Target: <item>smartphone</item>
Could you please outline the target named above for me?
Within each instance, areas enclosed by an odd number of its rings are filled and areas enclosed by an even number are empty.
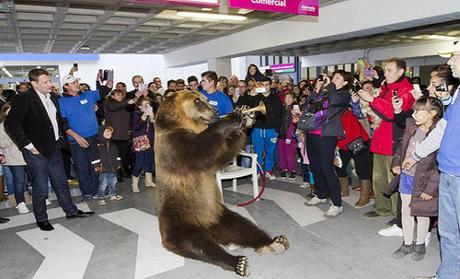
[[[393,96],[394,97],[398,98],[398,95],[397,90],[393,90],[392,92]]]
[[[104,81],[108,80],[108,76],[109,70],[104,70],[103,75],[103,81]]]
[[[147,90],[147,84],[139,84],[138,89],[138,91],[143,91]]]
[[[74,63],[73,65],[74,71],[78,71],[78,63]]]
[[[298,111],[300,111],[300,109],[299,105],[294,105],[293,108],[293,110]]]
[[[113,70],[109,70],[107,76],[107,80],[109,81],[113,81],[114,73],[114,71]]]

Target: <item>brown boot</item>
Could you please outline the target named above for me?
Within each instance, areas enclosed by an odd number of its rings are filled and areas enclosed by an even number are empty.
[[[340,184],[341,188],[341,197],[345,197],[349,196],[349,182],[348,177],[338,177],[339,179]]]
[[[360,193],[360,197],[358,201],[355,204],[356,207],[361,207],[366,205],[370,203],[369,195],[371,187],[371,185],[370,180],[360,180],[361,189]]]

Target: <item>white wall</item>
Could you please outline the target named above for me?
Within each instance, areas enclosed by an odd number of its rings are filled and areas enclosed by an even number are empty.
[[[142,75],[146,83],[152,81],[154,77],[159,76],[163,81],[163,86],[165,86],[167,80],[181,78],[185,80],[188,76],[193,75],[199,77],[202,72],[207,71],[207,63],[174,68],[166,68],[165,65],[163,55],[139,54],[100,54],[100,59],[97,61],[78,61],[79,69],[74,75],[82,79],[80,81],[90,84],[91,88],[95,88],[96,75],[99,69],[114,69],[114,82],[122,81],[127,84],[128,90],[132,90],[132,86],[131,79],[133,75]],[[67,74],[73,65],[74,61],[32,61],[6,61],[1,63],[7,67],[9,65],[57,65],[59,68],[60,78]]]

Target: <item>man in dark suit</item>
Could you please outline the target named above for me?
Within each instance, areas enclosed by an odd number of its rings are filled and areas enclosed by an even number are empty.
[[[19,95],[15,99],[4,125],[7,133],[23,153],[24,158],[30,170],[33,189],[33,211],[38,227],[42,230],[49,231],[54,229],[48,220],[45,201],[48,195],[48,177],[50,178],[60,205],[66,214],[66,218],[87,217],[95,212],[84,212],[78,209],[72,201],[60,151],[60,142],[63,138],[65,122],[62,121],[56,96],[50,94],[52,86],[49,73],[42,69],[35,69],[29,72],[29,77],[32,87],[29,91]]]

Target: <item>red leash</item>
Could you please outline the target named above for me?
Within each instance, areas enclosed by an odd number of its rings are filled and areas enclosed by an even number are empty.
[[[237,205],[237,206],[242,207],[246,206],[253,203],[259,199],[264,192],[265,191],[266,183],[266,178],[265,174],[261,168],[259,164],[257,164],[261,171],[262,179],[262,183],[261,190],[258,195],[254,198],[248,201],[238,204]]]

